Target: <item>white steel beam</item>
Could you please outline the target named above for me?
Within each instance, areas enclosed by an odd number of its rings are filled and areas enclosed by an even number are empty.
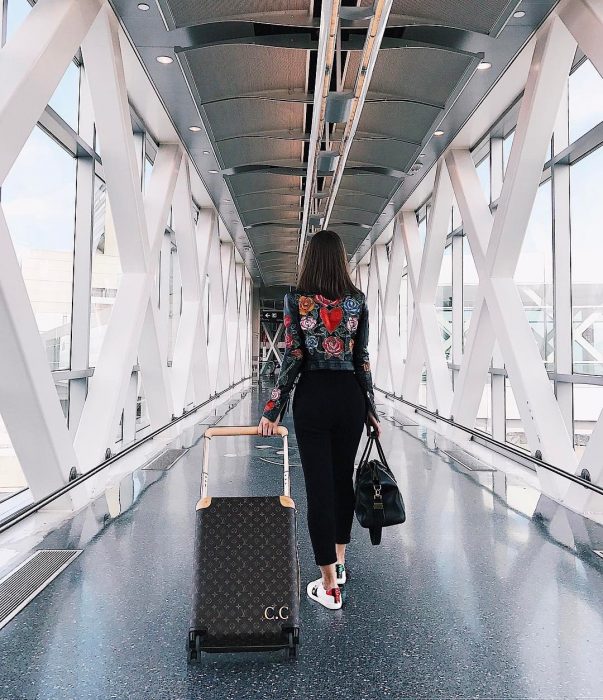
[[[574,41],[558,18],[554,17],[537,43],[521,107],[513,146],[497,212],[493,220],[479,187],[475,167],[468,151],[448,153],[447,160],[465,228],[479,275],[481,296],[473,313],[467,347],[454,399],[453,414],[458,422],[473,425],[496,334],[505,360],[528,441],[533,451],[539,450],[545,459],[573,472],[576,464],[573,446],[551,388],[545,368],[523,308],[513,277],[541,176],[543,164],[576,46]],[[560,479],[543,470],[538,471],[544,490],[558,498],[563,496],[566,486]]]
[[[130,374],[139,350],[145,391],[150,398],[149,411],[154,427],[171,419],[169,395],[166,391],[165,372],[161,362],[161,349],[157,332],[156,308],[149,312],[155,273],[182,153],[178,146],[161,146],[157,155],[146,199],[146,213],[142,195],[116,20],[109,6],[104,6],[82,45],[98,132],[103,148],[103,163],[123,274],[95,373],[90,382],[88,395],[75,439],[75,448],[83,469],[88,469],[103,459],[105,448],[109,446],[126,398]]]
[[[414,312],[402,389],[403,396],[412,402],[417,402],[422,368],[425,362],[429,380],[429,387],[437,412],[443,416],[450,416],[452,401],[452,387],[444,350],[442,335],[435,308],[435,296],[444,252],[453,197],[452,187],[445,164],[441,161],[437,169],[431,210],[424,247],[421,254],[418,227],[414,212],[403,212],[401,219],[403,240],[405,245],[409,276],[414,297]]]
[[[2,184],[64,74],[99,11],[101,4],[98,0],[39,0],[14,34],[0,51],[0,133],[2,137],[2,147],[0,151],[0,185]]]
[[[59,400],[46,355],[3,212],[0,206],[0,329],[0,411],[20,464],[33,496],[37,500],[64,485],[68,480],[70,467],[79,466]]]

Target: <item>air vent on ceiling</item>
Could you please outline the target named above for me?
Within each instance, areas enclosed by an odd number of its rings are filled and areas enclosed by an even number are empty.
[[[38,550],[4,578],[0,580],[0,629],[4,626],[25,607],[78,556],[82,550]]]

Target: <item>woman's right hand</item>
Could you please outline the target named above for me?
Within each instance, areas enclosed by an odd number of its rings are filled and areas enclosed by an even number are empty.
[[[275,435],[278,427],[279,421],[270,421],[266,418],[262,417],[259,423],[257,431],[258,435],[267,436]]]
[[[381,434],[381,427],[379,422],[373,414],[369,412],[367,416],[367,422],[366,420],[367,430],[367,435],[370,436],[371,430],[375,431],[377,438],[380,438]]]

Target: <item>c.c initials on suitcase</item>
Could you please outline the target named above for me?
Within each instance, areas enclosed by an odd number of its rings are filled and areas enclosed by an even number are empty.
[[[300,585],[295,504],[290,496],[290,491],[287,429],[280,425],[276,432],[283,440],[284,463],[283,482],[283,495],[262,497],[214,497],[207,495],[211,438],[222,436],[257,436],[257,426],[220,426],[209,428],[204,435],[204,450],[200,500],[197,505],[192,609],[188,645],[190,662],[199,660],[200,652],[264,651],[287,649],[290,657],[296,657],[299,641],[299,619]]]

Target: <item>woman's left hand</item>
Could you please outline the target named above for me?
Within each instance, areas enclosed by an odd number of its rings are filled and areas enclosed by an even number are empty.
[[[367,418],[366,425],[367,423],[367,435],[370,435],[371,428],[376,434],[378,439],[381,435],[381,427],[379,422],[372,413],[369,412]]]
[[[270,421],[266,418],[262,417],[259,423],[257,431],[258,435],[267,436],[275,435],[279,424],[278,418],[276,421]]]

